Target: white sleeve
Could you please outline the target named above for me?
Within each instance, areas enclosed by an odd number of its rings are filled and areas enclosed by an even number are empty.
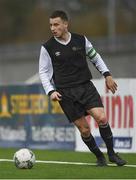
[[[90,41],[85,37],[86,52],[86,54],[89,58],[91,63],[92,62],[96,68],[96,70],[97,68],[99,72],[103,74],[106,72],[109,72],[109,70],[101,57],[100,54],[99,55],[93,47]]]
[[[39,64],[39,75],[43,86],[46,94],[47,94],[51,91],[54,90],[54,86],[52,80],[53,73],[53,69],[51,60],[50,56],[45,48],[42,46],[40,51]]]
[[[86,51],[87,56],[89,52],[93,47],[93,46],[89,40],[85,37],[85,41]]]

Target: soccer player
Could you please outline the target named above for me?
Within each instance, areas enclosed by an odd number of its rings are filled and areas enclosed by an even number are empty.
[[[85,115],[89,114],[96,120],[99,127],[100,134],[106,144],[108,157],[110,162],[116,163],[118,166],[122,166],[126,164],[126,161],[120,158],[118,154],[114,152],[113,145],[113,137],[111,129],[104,112],[104,108],[100,96],[91,80],[92,76],[90,71],[86,60],[86,56],[88,56],[91,62],[105,78],[106,87],[114,94],[117,89],[117,84],[113,79],[109,70],[100,55],[96,51],[89,40],[85,36],[69,32],[68,27],[69,20],[67,14],[63,11],[58,11],[53,12],[49,19],[50,27],[53,36],[46,42],[41,46],[40,56],[39,61],[39,73],[41,81],[47,95],[49,95],[51,100],[58,101],[62,109],[70,122],[74,124],[79,130],[83,141],[88,147],[93,154],[97,157],[97,166],[106,166],[107,164],[106,160],[103,154],[97,145],[93,136],[90,131],[90,127],[85,118]]]

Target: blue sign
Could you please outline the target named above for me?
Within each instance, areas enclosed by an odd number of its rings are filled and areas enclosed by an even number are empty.
[[[0,86],[0,147],[25,147],[32,148],[53,149],[75,149],[75,131],[73,125],[69,123],[66,117],[63,113],[58,103],[51,101],[45,94],[43,89],[41,85],[37,84],[33,85],[29,85],[25,86],[21,85],[15,86]]]
[[[132,137],[115,137],[113,138],[114,148],[119,149],[131,149],[132,147]],[[105,148],[106,146],[102,138],[98,136],[95,137],[95,138],[98,146],[102,148]]]

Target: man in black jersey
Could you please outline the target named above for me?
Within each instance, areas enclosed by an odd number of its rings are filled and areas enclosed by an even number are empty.
[[[99,54],[96,52],[91,43],[85,36],[68,32],[68,19],[67,14],[63,11],[54,11],[50,17],[50,28],[53,35],[49,40],[42,45],[40,54],[39,63],[39,73],[41,81],[45,90],[46,94],[50,96],[51,100],[58,101],[60,105],[67,117],[69,121],[73,123],[79,130],[83,141],[88,147],[93,154],[97,157],[97,166],[106,166],[107,164],[106,160],[103,154],[100,150],[96,143],[94,138],[90,131],[90,128],[85,118],[85,115],[90,114],[96,121],[99,127],[100,134],[106,144],[108,157],[110,162],[116,163],[118,166],[122,166],[126,164],[126,161],[120,158],[118,154],[114,152],[113,145],[113,139],[112,132],[105,115],[103,105],[99,94],[96,89],[91,80],[92,76],[87,64],[86,55],[98,70],[105,78],[106,87],[114,94],[117,89],[117,85],[113,79],[107,67]]]

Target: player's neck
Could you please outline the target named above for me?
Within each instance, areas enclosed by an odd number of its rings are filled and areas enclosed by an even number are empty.
[[[57,37],[54,37],[56,40],[57,41],[62,44],[64,44],[64,45],[69,43],[71,39],[71,33],[70,32],[66,32],[64,35],[58,38],[59,37],[55,38]]]
[[[63,37],[63,41],[67,42],[68,41],[70,37],[70,33],[68,31],[63,35],[62,39]]]
[[[67,42],[69,40],[70,36],[71,36],[69,32],[68,31],[64,33],[61,37],[57,38],[59,41]]]

